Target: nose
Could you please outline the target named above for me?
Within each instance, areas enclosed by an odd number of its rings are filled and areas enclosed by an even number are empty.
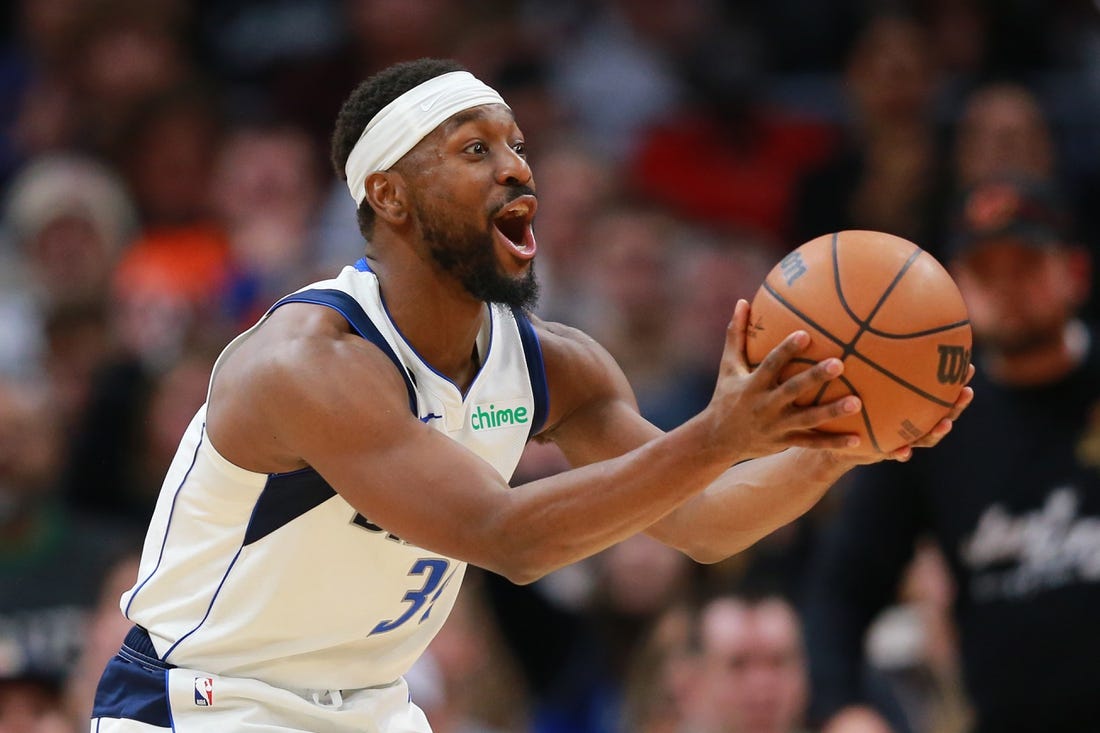
[[[532,172],[526,159],[514,150],[507,147],[497,168],[497,183],[508,186],[529,185],[532,179]]]

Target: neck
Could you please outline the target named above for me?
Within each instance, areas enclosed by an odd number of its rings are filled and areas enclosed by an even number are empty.
[[[1081,364],[1087,356],[1090,344],[1090,332],[1080,320],[1073,320],[1066,324],[1059,339],[1044,347],[1018,353],[1009,354],[1002,352],[996,352],[986,355],[983,366],[991,378],[1000,383],[1018,387],[1028,387],[1052,383],[1066,376]]]
[[[396,326],[415,349],[434,369],[450,379],[464,391],[476,373],[478,366],[474,357],[476,338],[488,315],[486,304],[470,296],[454,278],[421,260],[405,261],[394,258],[379,259],[368,255],[370,266],[377,276],[388,313]]]

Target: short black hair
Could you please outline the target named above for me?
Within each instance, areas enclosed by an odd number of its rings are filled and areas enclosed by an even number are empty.
[[[375,74],[360,84],[350,95],[342,106],[337,116],[331,147],[331,160],[337,175],[341,180],[346,180],[345,168],[349,156],[367,124],[384,107],[402,94],[426,81],[446,73],[467,70],[460,63],[448,59],[422,58],[417,60],[397,63]],[[365,198],[358,208],[357,217],[360,229],[364,236],[369,238],[374,222],[374,211]]]

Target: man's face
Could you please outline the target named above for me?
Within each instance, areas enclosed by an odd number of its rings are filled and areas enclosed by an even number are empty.
[[[956,260],[953,272],[968,308],[972,327],[976,338],[984,347],[1007,355],[1028,353],[1062,341],[1064,324],[1073,316],[1081,297],[1082,277],[1073,264],[1070,249],[1053,246],[1038,247],[1006,238],[983,244]]]
[[[733,603],[715,606],[705,617],[701,631],[703,650],[699,696],[702,729],[709,731],[734,731],[738,733],[785,733],[796,728],[802,717],[807,700],[807,675],[798,620],[787,606],[776,600],[752,605]]]
[[[427,137],[402,165],[411,184],[408,189],[414,221],[433,261],[438,267],[456,277],[471,296],[480,300],[527,308],[534,304],[538,292],[532,263],[536,248],[532,227],[536,204],[534,184],[527,162],[523,138],[508,109],[500,105],[486,105],[456,115]]]

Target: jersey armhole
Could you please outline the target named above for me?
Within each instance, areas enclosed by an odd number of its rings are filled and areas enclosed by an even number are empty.
[[[407,390],[410,410],[414,416],[418,415],[418,402],[414,385],[405,367],[383,335],[352,296],[342,291],[333,289],[310,289],[291,294],[281,299],[270,308],[269,314],[282,305],[298,302],[326,306],[339,312],[348,322],[355,332],[378,348],[391,360],[403,379]]]
[[[539,433],[544,427],[548,412],[549,398],[544,360],[539,339],[530,320],[520,308],[513,308],[512,312],[517,325],[523,350],[534,401],[533,419],[528,437],[528,441]]]

